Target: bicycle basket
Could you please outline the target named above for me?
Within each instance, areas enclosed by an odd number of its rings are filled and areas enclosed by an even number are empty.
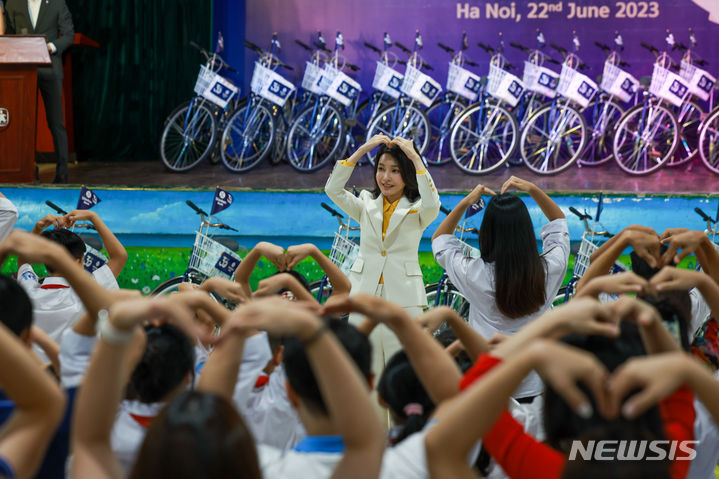
[[[448,76],[446,85],[446,89],[455,93],[467,99],[472,102],[476,101],[480,91],[481,83],[479,76],[461,67],[457,64],[451,61],[449,64]]]
[[[340,268],[344,274],[348,274],[349,271],[359,254],[359,244],[347,237],[337,232],[336,231],[333,243],[330,253],[330,260]]]
[[[601,89],[625,102],[629,101],[639,85],[638,80],[630,74],[610,62],[605,62],[602,76]]]
[[[703,101],[707,101],[716,82],[716,78],[709,73],[682,59],[680,73],[681,78],[688,83],[691,93]]]
[[[481,257],[479,249],[461,240],[459,240],[461,246],[461,250],[464,256],[473,258],[477,258]]]
[[[585,233],[582,237],[579,250],[576,255],[573,273],[573,277],[581,278],[589,267],[591,255],[597,250],[599,246],[593,243],[591,239],[593,236],[588,235]]]
[[[251,89],[253,93],[279,106],[283,106],[289,96],[295,88],[293,84],[274,71],[258,62],[255,62],[255,66],[251,80]]]
[[[302,83],[302,88],[318,95],[322,95],[326,92],[320,87],[323,73],[323,69],[314,63],[307,61]]]
[[[493,97],[508,104],[509,106],[514,107],[519,101],[525,89],[524,83],[518,77],[491,63],[490,66],[487,91]]]
[[[229,101],[234,95],[239,94],[239,89],[230,81],[213,71],[202,65],[195,84],[194,91],[211,102],[224,109],[227,105]]]
[[[201,95],[210,84],[212,80],[216,74],[209,69],[205,65],[201,65],[200,70],[198,74],[194,88],[194,91],[197,95]]]
[[[588,76],[582,74],[578,71],[563,63],[557,89],[557,93],[577,103],[583,108],[587,106],[593,97],[597,90],[597,84],[591,80]]]
[[[655,63],[650,86],[650,93],[658,97],[667,101],[676,106],[680,106],[690,91],[689,86],[681,77],[660,65]]]
[[[404,76],[381,61],[377,61],[377,66],[372,85],[374,89],[381,91],[393,98],[398,98],[400,94],[400,89]]]
[[[555,97],[559,77],[555,72],[545,67],[539,66],[526,60],[524,66],[523,81],[527,89],[551,98]]]
[[[86,243],[86,248],[83,260],[83,265],[85,270],[91,273],[93,272],[107,263],[108,259],[105,255],[93,247]]]
[[[430,77],[411,65],[407,65],[403,83],[402,82],[401,91],[428,108],[434,100],[438,97],[442,89],[440,84]]]
[[[341,71],[329,65],[325,65],[320,84],[326,95],[345,106],[349,106],[352,101],[358,98],[359,93],[362,89],[360,84]]]
[[[207,276],[218,276],[230,279],[242,260],[236,253],[210,237],[205,235],[198,231],[196,234],[195,241],[190,259],[189,267]]]

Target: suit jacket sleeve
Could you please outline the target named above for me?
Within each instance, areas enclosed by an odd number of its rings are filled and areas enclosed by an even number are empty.
[[[61,55],[65,50],[71,46],[74,40],[74,27],[71,14],[64,0],[62,0],[59,5],[58,26],[58,32],[62,36],[52,42],[57,49],[57,55]]]
[[[417,180],[421,201],[420,212],[419,210],[421,225],[424,229],[438,216],[440,208],[440,201],[439,196],[433,181],[428,171],[425,171],[425,173],[417,175]]]
[[[325,186],[325,192],[335,204],[353,219],[359,223],[363,208],[363,202],[345,189],[345,186],[354,169],[354,167],[344,165],[338,162],[335,166]]]

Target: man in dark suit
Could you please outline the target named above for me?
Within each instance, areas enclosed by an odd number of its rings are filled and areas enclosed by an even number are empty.
[[[67,166],[69,154],[67,134],[63,120],[62,97],[62,54],[74,41],[74,29],[70,12],[64,0],[5,0],[5,14],[7,33],[25,35],[45,35],[53,67],[38,69],[38,83],[45,105],[48,125],[52,134],[55,151],[58,157],[54,183],[67,183]]]

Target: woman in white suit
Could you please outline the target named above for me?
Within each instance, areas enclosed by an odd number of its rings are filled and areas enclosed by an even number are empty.
[[[423,278],[418,259],[418,250],[423,230],[438,216],[440,204],[438,193],[412,141],[401,138],[390,139],[384,135],[376,135],[361,146],[347,159],[337,163],[325,187],[326,193],[339,208],[360,224],[360,252],[349,273],[349,278],[352,284],[351,293],[363,292],[382,297],[403,307],[413,317],[421,313],[427,304]],[[344,188],[351,175],[358,160],[379,146],[374,168],[375,187],[373,191],[362,190],[358,198]],[[374,351],[373,368],[377,375],[387,360],[400,346],[393,334],[382,324],[371,334]],[[350,317],[350,321],[356,324],[361,318]]]

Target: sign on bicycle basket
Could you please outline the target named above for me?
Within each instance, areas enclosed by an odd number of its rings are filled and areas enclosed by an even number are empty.
[[[98,269],[107,263],[107,258],[102,253],[88,245],[86,245],[86,251],[84,255],[83,262],[83,266],[85,270],[91,273]]]
[[[513,107],[518,103],[525,89],[524,83],[519,78],[494,64],[490,64],[490,68],[487,91],[493,97],[504,102]]]
[[[372,85],[374,89],[381,91],[386,94],[395,99],[400,96],[400,90],[404,76],[381,61],[377,61],[377,66]]]
[[[447,90],[451,91],[467,99],[472,102],[476,101],[481,87],[480,77],[472,72],[461,67],[454,62],[450,62],[449,65],[448,76],[446,86]]]
[[[235,257],[231,256],[227,253],[223,252],[215,265],[215,269],[225,274],[230,278],[234,273],[240,264],[240,260]]]
[[[708,100],[716,82],[716,78],[705,70],[703,70],[688,62],[683,60],[681,63],[681,69],[680,74],[683,80],[684,80],[688,83],[691,93],[704,101]]]
[[[256,62],[251,81],[251,89],[253,93],[279,106],[283,106],[286,101],[295,88],[293,84],[274,71],[258,62]]]
[[[315,94],[324,96],[325,92],[322,88],[321,83],[324,70],[320,66],[308,61],[306,64],[305,72],[303,77],[302,88]]]
[[[539,66],[525,60],[525,65],[523,75],[523,81],[527,89],[541,94],[550,98],[554,98],[559,81],[559,75],[555,72],[545,67]]]
[[[630,101],[639,84],[637,79],[627,72],[609,62],[605,62],[602,78],[601,89],[618,98],[625,102]]]
[[[216,73],[209,70],[206,66],[202,65],[196,82],[194,91],[219,107],[225,109],[230,99],[235,95],[239,94],[239,89],[229,81]]]
[[[419,102],[428,108],[438,96],[442,90],[441,85],[429,76],[422,73],[419,69],[407,64],[407,69],[405,73],[404,80],[401,87],[401,91],[413,99]]]
[[[358,98],[359,94],[362,89],[360,84],[341,71],[329,65],[326,64],[321,81],[321,86],[325,87],[325,94],[337,101],[345,106],[349,106],[352,101]]]
[[[576,70],[563,63],[557,92],[563,96],[577,103],[583,108],[587,106],[597,91],[598,85],[587,76],[580,73]]]
[[[666,100],[676,106],[680,106],[690,91],[689,85],[678,75],[665,68],[658,64],[654,64],[654,68],[650,88],[650,92],[656,96]]]

